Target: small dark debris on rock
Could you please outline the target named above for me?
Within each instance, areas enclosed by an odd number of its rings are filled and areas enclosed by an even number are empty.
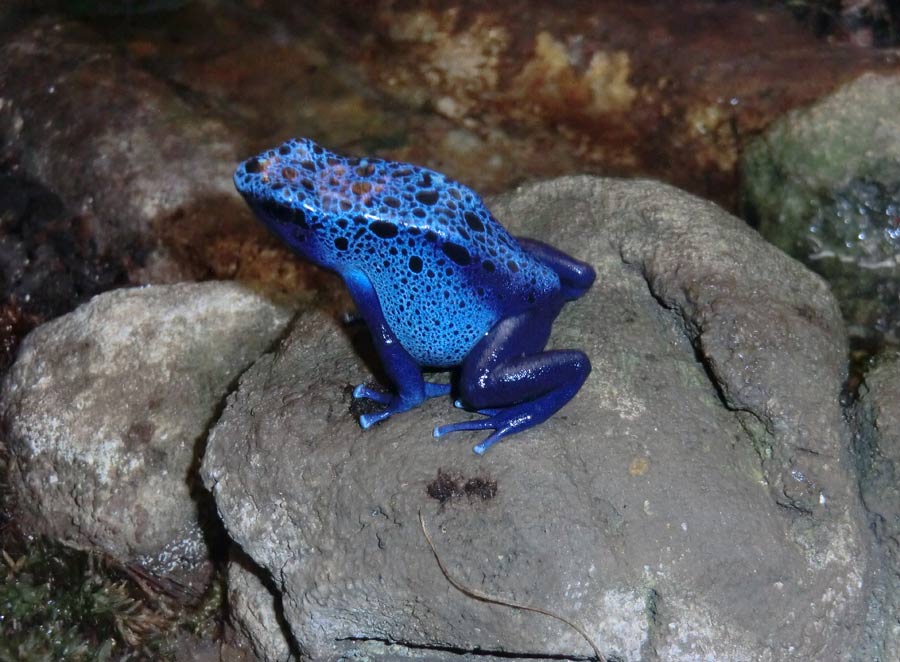
[[[473,477],[468,480],[463,488],[466,495],[472,497],[477,497],[483,500],[493,499],[497,491],[497,482],[483,477]]]
[[[449,473],[439,468],[435,479],[427,485],[426,491],[431,498],[438,500],[442,506],[452,499],[464,496],[475,497],[485,500],[493,499],[497,491],[497,483],[488,477],[480,476],[474,477],[467,480],[459,473]]]
[[[460,486],[462,480],[462,476],[449,474],[439,468],[435,480],[428,484],[426,491],[430,497],[437,500],[443,505],[452,498],[462,496],[463,492]]]

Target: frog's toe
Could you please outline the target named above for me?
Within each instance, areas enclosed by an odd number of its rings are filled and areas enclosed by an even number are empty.
[[[479,455],[483,454],[492,446],[505,437],[529,428],[541,421],[544,417],[536,417],[532,406],[528,404],[523,404],[510,407],[494,409],[486,409],[478,412],[488,416],[487,418],[463,421],[442,426],[435,428],[433,433],[435,438],[439,438],[449,433],[461,431],[483,430],[490,429],[494,431],[487,438],[473,448],[474,452]]]
[[[483,455],[490,447],[502,439],[507,434],[509,434],[509,430],[496,430],[484,440],[473,448],[473,452],[479,455]]]
[[[389,404],[394,396],[391,393],[379,391],[370,388],[364,384],[357,385],[353,392],[353,397],[357,399],[363,398],[372,400],[381,404]],[[369,427],[364,425],[363,427]]]
[[[359,418],[359,423],[363,429],[367,429],[377,423],[386,419],[395,414],[407,411],[421,404],[422,400],[420,396],[406,397],[398,395],[399,396],[390,396],[385,408],[381,411],[363,414]]]
[[[364,414],[359,417],[359,424],[365,431],[377,423],[390,417],[394,412],[389,408],[382,411],[369,414]]]
[[[481,456],[493,445],[499,441],[505,436],[516,431],[516,426],[514,422],[509,421],[502,417],[497,417],[464,421],[437,427],[433,431],[434,438],[438,438],[453,432],[491,429],[495,430],[483,441],[474,447],[472,451]]]
[[[454,401],[454,407],[468,411],[475,411],[475,412],[485,416],[494,416],[503,410],[499,408],[490,408],[474,410],[469,408],[462,400],[458,399]]]
[[[462,421],[455,423],[439,426],[434,428],[433,435],[435,438],[439,438],[447,434],[460,431],[489,429],[495,427],[489,419],[473,419],[475,420]]]

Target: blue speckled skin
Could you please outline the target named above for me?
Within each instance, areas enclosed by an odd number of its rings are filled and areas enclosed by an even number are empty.
[[[235,172],[234,184],[256,214],[299,255],[342,276],[372,334],[376,349],[397,392],[384,394],[359,385],[353,397],[372,399],[386,405],[385,410],[359,418],[364,428],[433,397],[450,393],[450,386],[424,382],[422,367],[458,368],[457,405],[483,413],[488,417],[434,428],[435,437],[458,430],[492,429],[493,433],[473,450],[479,454],[507,435],[527,429],[547,419],[575,395],[590,372],[590,362],[580,350],[543,351],[553,322],[565,302],[582,296],[596,277],[592,268],[537,240],[513,237],[494,219],[475,192],[439,173],[410,164],[339,156],[307,139],[289,141],[242,163]]]

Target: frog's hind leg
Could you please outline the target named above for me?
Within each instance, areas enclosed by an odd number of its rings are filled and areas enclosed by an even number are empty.
[[[596,274],[592,266],[570,256],[556,248],[538,240],[525,237],[516,237],[517,243],[533,257],[556,273],[560,280],[563,298],[568,301],[576,299],[583,295],[590,287],[596,278]]]
[[[500,321],[478,344],[462,364],[459,381],[460,399],[467,407],[488,415],[485,419],[459,422],[435,428],[434,437],[457,431],[491,429],[495,431],[472,450],[481,455],[491,446],[504,437],[530,428],[546,420],[565,405],[577,393],[590,372],[590,362],[583,352],[576,350],[561,350],[543,351],[554,315],[541,315],[533,311]]]

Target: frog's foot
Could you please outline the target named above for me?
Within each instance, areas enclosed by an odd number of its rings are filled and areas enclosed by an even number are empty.
[[[450,394],[451,386],[448,384],[440,384],[428,382],[423,382],[423,392],[410,395],[397,395],[372,389],[363,384],[358,385],[353,392],[353,398],[366,398],[387,406],[383,411],[360,415],[359,421],[362,428],[366,429],[394,414],[404,412],[417,406],[426,399]]]
[[[459,422],[436,427],[432,433],[436,439],[451,432],[491,429],[495,431],[472,449],[476,454],[482,455],[492,446],[505,437],[530,428],[544,421],[557,411],[574,396],[581,386],[581,381],[551,392],[533,401],[504,408],[482,409],[477,412],[486,415],[487,418]]]

